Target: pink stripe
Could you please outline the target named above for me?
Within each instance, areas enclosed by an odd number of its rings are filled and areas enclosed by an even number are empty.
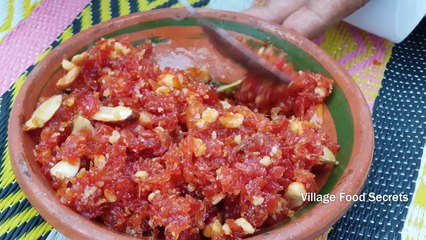
[[[347,28],[351,34],[351,35],[355,42],[356,46],[356,50],[353,51],[348,53],[341,57],[338,61],[344,66],[345,66],[358,56],[364,54],[366,50],[366,45],[364,44],[364,40],[362,35],[362,31],[359,29],[350,25],[347,25]]]
[[[382,60],[384,56],[384,40],[380,39],[375,36],[371,36],[371,40],[373,44],[375,50],[376,48],[376,53],[363,61],[358,63],[350,68],[348,71],[351,75],[361,70],[366,68],[368,66],[374,66],[372,67],[376,66],[373,64],[374,60],[382,61]]]
[[[29,66],[35,62],[36,58],[48,48],[51,43],[55,40],[91,0],[44,0],[27,19],[22,22],[13,30],[9,33],[0,45],[0,74],[1,78],[0,83],[0,95],[2,95],[10,86]]]
[[[319,46],[321,46],[321,45],[325,40],[325,34],[322,34],[322,35],[313,41]]]

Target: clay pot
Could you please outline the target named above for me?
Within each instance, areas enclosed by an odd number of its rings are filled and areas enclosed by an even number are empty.
[[[166,9],[138,13],[115,19],[95,26],[76,35],[56,48],[39,63],[27,78],[15,101],[9,123],[9,145],[13,169],[20,186],[30,202],[46,221],[66,236],[75,239],[132,239],[127,235],[113,231],[100,224],[87,219],[66,206],[60,203],[46,178],[41,174],[38,163],[34,161],[33,150],[35,143],[34,133],[22,132],[22,126],[34,110],[39,97],[51,95],[58,92],[54,87],[56,80],[63,74],[59,70],[62,59],[70,57],[84,50],[91,44],[101,38],[119,37],[124,34],[135,44],[149,37],[154,40],[172,40],[166,44],[157,43],[159,48],[157,55],[161,64],[182,68],[192,65],[207,65],[217,78],[229,78],[240,73],[240,69],[229,61],[221,59],[209,44],[194,20],[183,9]],[[339,64],[313,43],[295,32],[256,18],[237,13],[203,10],[201,15],[214,21],[225,29],[230,30],[233,34],[258,41],[267,41],[288,53],[290,61],[299,69],[307,69],[325,74],[335,80],[334,91],[327,101],[326,118],[326,128],[341,146],[337,158],[340,164],[330,172],[317,177],[322,188],[321,193],[330,193],[338,196],[343,192],[349,195],[359,193],[366,179],[373,153],[374,142],[371,115],[363,96],[357,85]],[[327,203],[310,203],[301,210],[291,220],[261,232],[249,239],[311,239],[323,234],[348,210],[352,203],[343,200]],[[180,53],[178,58],[171,54],[171,50]]]

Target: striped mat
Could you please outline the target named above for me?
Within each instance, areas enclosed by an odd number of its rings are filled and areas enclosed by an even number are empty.
[[[31,206],[24,196],[15,180],[10,164],[9,156],[7,150],[7,123],[11,107],[15,97],[25,80],[26,76],[30,73],[34,66],[32,65],[23,73],[12,87],[2,97],[0,103],[0,144],[0,158],[0,239],[46,239],[53,228],[43,220]],[[324,36],[317,40],[318,44],[345,67],[354,78],[361,88],[371,108],[372,107],[381,84],[386,64],[389,60],[393,45],[389,42],[343,23],[341,23],[329,30]],[[72,23],[51,45],[44,53],[37,58],[36,64],[54,48],[75,34],[96,24],[113,18],[135,12],[158,8],[175,7],[180,7],[176,0],[93,0],[77,17]],[[195,7],[204,7],[208,5],[209,0],[190,0]]]
[[[36,6],[37,7],[41,2],[41,0],[6,0],[0,2],[0,17],[0,44],[4,37],[21,21],[29,16]]]
[[[330,239],[346,240],[351,239],[370,239],[391,240],[395,239],[412,240],[426,240],[426,234],[426,86],[426,17],[404,42],[395,46],[384,77],[381,88],[373,109],[373,122],[375,133],[375,147],[373,160],[367,181],[362,192],[368,194],[373,193],[383,195],[404,194],[408,196],[409,201],[374,201],[356,202],[352,208],[339,220],[330,234]]]

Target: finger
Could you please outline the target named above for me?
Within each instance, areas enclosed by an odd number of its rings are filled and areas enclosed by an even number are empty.
[[[291,28],[309,38],[314,38],[325,31],[326,29],[340,21],[351,14],[366,3],[368,1],[362,0],[327,0],[319,1],[311,0],[304,6],[300,8],[283,21],[283,26]]]
[[[256,6],[244,11],[244,13],[265,19],[266,20],[271,21],[277,23],[281,23],[292,13],[298,9],[305,4],[306,0],[269,0],[265,5],[261,6]]]
[[[326,21],[313,11],[305,6],[304,6],[291,15],[284,21],[282,25],[288,28],[290,28],[300,33],[308,38],[314,38],[324,31],[330,25]]]

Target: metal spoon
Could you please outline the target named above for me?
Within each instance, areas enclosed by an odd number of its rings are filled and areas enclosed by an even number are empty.
[[[268,62],[261,58],[254,52],[247,48],[245,46],[223,29],[218,27],[205,19],[199,18],[196,10],[185,0],[178,0],[197,20],[198,24],[200,25],[207,36],[210,42],[218,51],[222,55],[231,59],[243,67],[250,73],[262,79],[274,82],[288,85],[291,81],[289,76],[268,63]]]

